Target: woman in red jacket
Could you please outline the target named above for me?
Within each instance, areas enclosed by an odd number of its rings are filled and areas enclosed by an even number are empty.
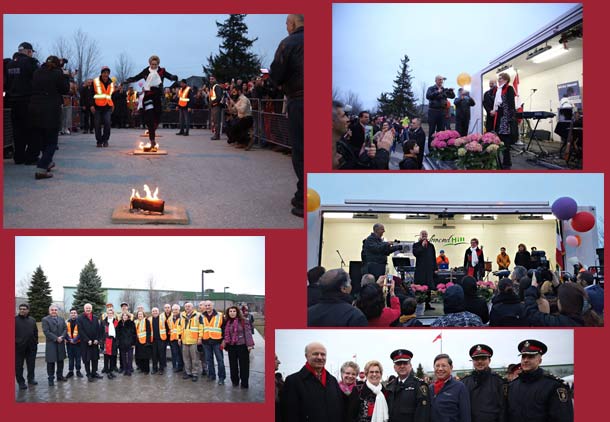
[[[393,280],[388,284],[386,280],[386,276],[382,276],[378,279],[377,284],[367,284],[361,288],[359,299],[356,301],[356,305],[364,314],[367,318],[369,326],[385,327],[389,326],[400,317],[401,312],[399,299],[395,296],[395,285]],[[386,307],[386,296],[383,289],[384,283],[390,295],[390,307]]]

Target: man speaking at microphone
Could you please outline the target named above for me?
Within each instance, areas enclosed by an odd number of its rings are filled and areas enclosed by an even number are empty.
[[[383,224],[377,223],[373,227],[373,231],[367,238],[363,240],[363,245],[361,255],[363,265],[362,274],[372,274],[377,280],[380,275],[385,274],[387,262],[387,256],[393,252],[401,249],[402,245],[394,245],[393,242],[387,242],[382,239],[385,229]]]
[[[428,234],[426,230],[421,230],[418,242],[413,244],[413,254],[416,259],[416,264],[414,278],[416,284],[425,285],[429,287],[426,300],[426,310],[435,310],[430,304],[431,294],[431,290],[435,287],[434,280],[435,273],[438,269],[437,265],[435,248],[433,244],[428,241]]]

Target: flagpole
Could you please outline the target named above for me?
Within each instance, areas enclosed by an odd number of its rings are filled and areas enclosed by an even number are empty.
[[[440,344],[441,348],[441,355],[443,352],[443,342],[442,329],[441,332]]]

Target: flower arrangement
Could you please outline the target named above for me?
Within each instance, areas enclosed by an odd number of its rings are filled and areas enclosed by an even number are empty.
[[[494,293],[495,287],[496,287],[494,282],[490,281],[486,281],[480,280],[481,281],[477,281],[477,293],[488,302],[490,301]]]
[[[435,294],[435,298],[440,302],[444,301],[443,300],[444,295],[447,289],[455,284],[456,283],[450,282],[446,283],[441,283],[437,284]]]
[[[499,153],[504,150],[504,144],[496,134],[492,132],[488,132],[482,135],[476,133],[458,139],[453,142],[458,147],[457,156],[457,166],[461,169],[497,169],[499,163],[497,158]]]
[[[430,154],[437,159],[445,161],[454,160],[457,158],[457,149],[454,142],[461,136],[458,132],[453,130],[446,130],[434,133],[433,139],[430,143]]]
[[[414,283],[410,285],[411,290],[415,296],[417,303],[421,303],[425,302],[429,288],[427,285],[420,285]]]

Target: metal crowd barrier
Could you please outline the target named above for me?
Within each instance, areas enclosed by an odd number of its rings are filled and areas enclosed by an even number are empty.
[[[3,117],[3,158],[11,158],[13,151],[13,132],[11,114],[11,108],[4,108]]]

